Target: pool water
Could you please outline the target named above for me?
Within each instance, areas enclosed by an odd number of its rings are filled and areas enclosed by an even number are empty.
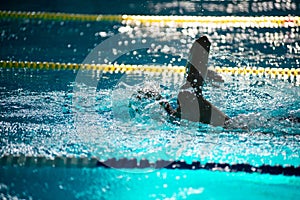
[[[39,199],[53,199],[54,197],[58,199],[197,199],[201,198],[210,199],[250,199],[254,198],[261,199],[297,199],[299,192],[299,178],[278,176],[237,173],[231,173],[204,171],[180,170],[165,170],[165,169],[150,173],[133,173],[101,168],[93,169],[59,168],[17,168],[5,168],[0,170],[3,172],[1,188],[2,196],[13,197]]]
[[[16,156],[21,155],[42,156],[50,159],[60,156],[85,156],[90,158],[95,156],[103,160],[114,158],[145,158],[153,162],[160,159],[169,160],[183,160],[189,163],[193,161],[224,163],[248,163],[254,166],[267,165],[300,166],[300,123],[285,118],[291,116],[295,118],[300,117],[300,88],[292,82],[261,77],[222,75],[223,83],[207,81],[203,91],[206,98],[241,125],[246,125],[249,130],[242,130],[239,125],[230,129],[226,129],[181,120],[180,124],[172,123],[156,101],[145,102],[139,107],[141,112],[135,115],[130,115],[129,102],[135,100],[131,97],[138,89],[152,87],[170,101],[176,101],[178,90],[184,81],[184,74],[123,74],[97,73],[93,71],[10,69],[0,68],[0,157],[7,154]],[[182,27],[138,26],[134,27],[114,22],[92,22],[15,19],[0,19],[1,33],[0,59],[19,61],[43,61],[85,63],[101,63],[169,65],[185,65],[189,49],[196,37],[207,35],[212,43],[209,61],[210,66],[266,67],[299,68],[299,44],[300,36],[298,27],[260,28],[224,27]],[[296,199],[299,195],[300,187],[299,178],[292,176],[207,171],[203,170],[172,170],[164,169],[149,171],[145,170],[92,168],[13,167],[0,166],[0,198],[51,199],[88,199],[234,199],[249,198]],[[154,14],[173,14],[174,7],[171,2],[160,2],[152,1],[145,4],[154,9]],[[177,2],[178,11],[174,14],[194,15],[197,10],[188,10],[184,2]],[[274,9],[274,15],[278,14],[297,13],[299,6],[294,2],[290,2],[297,7],[285,10]],[[204,14],[211,14],[214,2],[204,2],[201,7]],[[110,53],[105,48],[118,52],[127,47],[132,49],[121,56],[109,57]],[[242,10],[235,10],[235,15],[250,15]],[[228,9],[217,11],[224,15],[231,14]],[[133,7],[128,8],[129,15],[138,3],[133,1]],[[136,14],[150,14],[136,8]],[[224,8],[233,2],[228,1],[223,4]],[[16,8],[26,8],[21,2]],[[8,3],[3,9],[12,9]],[[254,2],[246,1],[253,8]],[[88,7],[86,13],[94,13]],[[119,13],[116,7],[112,12]],[[106,41],[104,48],[100,45]],[[92,56],[99,53],[103,56]]]

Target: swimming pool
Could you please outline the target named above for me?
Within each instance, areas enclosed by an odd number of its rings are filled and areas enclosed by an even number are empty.
[[[296,80],[280,80],[266,76],[236,75],[222,74],[224,83],[208,82],[204,88],[204,95],[225,113],[249,127],[249,132],[236,128],[227,130],[222,128],[181,121],[180,125],[169,122],[167,116],[156,102],[148,102],[146,106],[142,105],[142,114],[135,116],[130,115],[128,104],[133,93],[140,87],[153,87],[171,101],[175,99],[179,88],[183,84],[184,73],[106,73],[95,70],[73,70],[61,68],[62,63],[90,63],[103,64],[114,63],[131,65],[184,66],[191,44],[196,37],[207,34],[212,42],[212,51],[209,58],[209,65],[223,67],[299,68],[299,26],[289,25],[277,27],[265,25],[261,27],[236,25],[200,25],[178,26],[173,24],[169,26],[145,24],[135,25],[112,21],[92,21],[37,19],[2,17],[0,23],[2,28],[1,37],[0,59],[6,61],[58,62],[56,70],[36,67],[0,67],[1,128],[0,153],[1,157],[0,188],[1,198],[40,199],[77,199],[233,199],[249,198],[296,199],[299,194],[299,137],[300,123],[290,120],[282,119],[288,116],[300,117],[299,87]],[[152,8],[155,14],[174,14],[195,15],[201,7],[195,2],[152,2],[145,3]],[[133,158],[154,163],[160,160],[169,161],[161,168],[156,166],[134,169],[128,166],[121,169],[109,168],[85,159],[95,157],[103,161],[111,159]],[[215,2],[205,2],[201,3],[202,15],[229,15],[228,5],[233,3],[233,14],[242,16],[251,14],[246,11],[239,9],[235,2],[224,2],[220,8],[215,7]],[[274,15],[296,14],[299,8],[296,2],[290,2],[297,8],[282,10],[273,5]],[[125,14],[150,14],[142,9],[133,8],[139,4],[133,1]],[[62,5],[56,11],[82,13],[75,5],[68,8]],[[204,169],[193,170],[182,167],[190,165],[194,160],[202,163]],[[279,167],[259,173],[252,169],[267,165]],[[109,14],[121,14],[117,5],[110,13],[102,7],[99,12]],[[184,161],[180,169],[169,169],[173,161]],[[42,2],[39,10],[52,11],[53,7],[46,8]],[[27,10],[21,2],[15,7],[21,10]],[[253,12],[255,2],[247,1]],[[290,174],[281,168],[291,166]],[[1,5],[3,9],[12,9],[11,5]],[[242,170],[234,168],[235,164],[242,164]],[[90,6],[88,10],[83,13],[94,13]],[[214,163],[218,166],[211,167],[206,163]],[[283,172],[275,176],[277,170]],[[105,166],[114,166],[111,162]],[[267,8],[272,10],[268,3]]]

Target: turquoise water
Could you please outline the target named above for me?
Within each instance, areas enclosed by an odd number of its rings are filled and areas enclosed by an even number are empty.
[[[165,170],[165,169],[150,173],[126,173],[111,169],[104,169],[100,168],[96,169],[48,168],[12,168],[0,169],[3,173],[1,187],[1,195],[13,197],[39,199],[51,199],[55,198],[60,199],[203,199],[274,199],[297,199],[300,185],[299,178],[278,176],[237,173],[231,173],[204,171],[178,170]]]
[[[0,154],[43,156],[49,158],[60,156],[95,156],[104,160],[111,158],[145,158],[154,162],[159,159],[209,162],[224,163],[248,163],[255,166],[266,164],[299,166],[300,144],[299,137],[300,123],[282,119],[289,116],[300,117],[300,88],[291,82],[266,78],[222,75],[224,83],[207,82],[204,91],[205,97],[240,124],[246,124],[250,130],[242,130],[237,127],[229,130],[183,121],[178,125],[169,122],[166,114],[156,102],[148,102],[141,113],[134,118],[130,117],[128,104],[133,93],[140,88],[151,87],[158,91],[171,101],[175,101],[178,90],[184,80],[184,76],[165,74],[161,75],[145,74],[135,75],[113,74],[102,74],[80,71],[67,71],[4,69],[0,68]],[[273,28],[191,27],[186,28],[174,27],[131,27],[120,23],[100,22],[67,22],[19,19],[0,19],[1,35],[0,60],[69,62],[82,63],[93,61],[97,63],[111,62],[121,64],[185,65],[190,46],[196,37],[207,35],[212,42],[212,49],[209,60],[209,66],[245,66],[295,68],[299,68],[299,27]],[[16,167],[0,166],[0,197],[34,199],[170,199],[254,199],[296,199],[299,194],[299,178],[279,175],[269,175],[221,172],[215,172],[203,170],[172,170],[162,169],[151,172],[143,171],[106,169],[102,168],[93,169]],[[160,2],[153,1],[144,3],[139,9],[129,6],[128,12],[148,14],[143,8],[153,8],[155,14],[194,14],[203,9],[202,15],[213,13],[206,4],[216,4],[212,2],[204,2],[193,11],[189,10],[195,2],[188,7],[182,2],[175,5],[170,2]],[[129,47],[134,48],[130,52],[112,59],[108,50],[114,49],[118,52]],[[295,3],[297,9],[274,9],[274,14],[296,13],[300,7]],[[37,5],[40,10],[61,11],[63,5],[57,10],[50,5],[48,9]],[[89,8],[85,7],[87,13],[107,13],[106,9],[91,12],[91,4]],[[240,15],[250,15],[246,12],[237,9],[233,14]],[[21,3],[15,8],[34,8]],[[117,6],[110,13],[121,13]],[[4,9],[11,8],[9,4],[0,4]],[[102,56],[96,57],[90,56],[100,51]],[[225,9],[220,15],[226,15],[230,12]],[[146,49],[140,49],[138,44],[143,44]],[[250,6],[255,4],[251,1],[246,1]],[[225,8],[232,2],[223,3]],[[107,41],[105,48],[100,45]]]

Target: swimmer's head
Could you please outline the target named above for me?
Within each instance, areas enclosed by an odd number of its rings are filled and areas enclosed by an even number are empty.
[[[208,64],[207,66],[208,61],[208,57],[211,44],[207,37],[206,36],[202,36],[194,42],[189,54],[189,56],[186,68],[187,72],[187,81],[191,83],[192,85],[197,86],[202,86],[204,83],[205,77],[206,79]]]

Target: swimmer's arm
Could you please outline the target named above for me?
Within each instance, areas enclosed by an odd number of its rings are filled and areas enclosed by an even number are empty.
[[[171,117],[178,118],[180,118],[180,107],[179,105],[177,109],[173,109],[171,105],[167,100],[163,99],[163,98],[159,93],[151,91],[145,91],[139,90],[141,91],[138,91],[138,98],[142,98],[139,95],[141,95],[149,99],[153,99],[157,101],[159,101],[159,103]]]
[[[159,103],[165,110],[168,114],[169,115],[173,117],[178,118],[180,117],[180,113],[179,109],[181,108],[173,109],[173,108],[169,102],[165,100],[161,100]]]

